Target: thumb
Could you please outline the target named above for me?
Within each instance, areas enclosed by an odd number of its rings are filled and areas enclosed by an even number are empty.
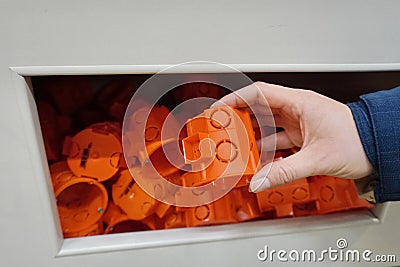
[[[304,151],[299,151],[299,152],[280,160],[272,162],[266,165],[259,171],[254,175],[250,183],[249,191],[256,193],[263,191],[267,189],[281,185],[290,183],[298,179],[310,176],[314,174],[315,166],[315,161],[312,160],[312,157],[307,155],[308,153]]]

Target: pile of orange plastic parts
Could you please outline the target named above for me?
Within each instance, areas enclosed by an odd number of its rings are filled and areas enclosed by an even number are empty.
[[[170,114],[167,107],[142,105],[129,117],[132,129],[130,152],[135,158],[134,164],[128,167],[123,155],[121,123],[124,111],[127,105],[126,98],[129,93],[125,92],[113,102],[107,95],[113,90],[113,86],[107,86],[103,96],[97,98],[98,106],[102,106],[116,119],[112,122],[99,121],[97,113],[86,113],[80,117],[84,122],[93,122],[80,129],[75,130],[71,136],[66,136],[69,131],[60,129],[60,125],[71,124],[69,112],[77,112],[78,108],[64,104],[56,110],[43,101],[38,105],[46,151],[50,164],[50,170],[61,224],[65,238],[82,236],[209,225],[236,223],[245,221],[324,214],[347,210],[373,207],[367,201],[358,197],[354,183],[351,179],[341,179],[333,177],[319,176],[303,178],[292,183],[255,194],[248,191],[248,185],[251,178],[259,168],[259,154],[249,112],[228,107],[205,109],[203,113],[187,121],[185,129],[173,140],[179,143],[185,166],[190,166],[192,171],[182,171],[175,165],[170,163],[162,152],[165,142],[161,140],[161,133],[168,135],[171,130],[179,132],[178,125],[173,119],[168,129],[163,129],[163,123]],[[238,182],[227,194],[213,202],[193,207],[179,207],[161,202],[146,193],[133,178],[132,173],[142,173],[149,162],[153,164],[157,172],[165,179],[176,185],[188,187],[202,186],[220,179],[234,179]],[[133,134],[136,126],[144,128],[143,136]],[[144,139],[145,153],[136,144],[140,138]],[[52,102],[54,106],[64,101],[58,97]],[[205,93],[207,86],[202,84],[198,89]],[[120,81],[116,83],[130,87],[126,83]],[[57,128],[57,136],[51,128]],[[63,113],[56,117],[55,112]]]

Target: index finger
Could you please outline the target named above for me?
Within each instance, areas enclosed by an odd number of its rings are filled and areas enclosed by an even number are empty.
[[[223,97],[212,105],[211,107],[216,107],[220,106],[227,105],[240,108],[250,106],[257,104],[265,106],[269,106],[271,108],[281,108],[288,104],[293,102],[293,89],[277,85],[269,84],[262,82],[256,82],[243,88],[242,88]]]

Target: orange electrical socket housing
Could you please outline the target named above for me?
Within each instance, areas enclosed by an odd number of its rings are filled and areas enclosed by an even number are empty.
[[[66,163],[63,161],[51,165],[50,168],[55,196],[57,200],[57,205],[61,224],[64,234],[69,235],[81,235],[93,231],[94,225],[99,221],[107,207],[108,199],[108,195],[104,186],[100,183],[92,179],[79,177],[75,176],[69,169]]]
[[[122,76],[114,79],[107,83],[97,96],[95,101],[97,105],[104,111],[109,114],[114,118],[121,122],[122,122],[124,116],[128,105],[134,93],[140,85],[140,81],[131,79],[131,78]]]
[[[300,179],[295,182],[264,191],[256,194],[259,206],[262,212],[274,212],[276,217],[301,216],[317,214],[323,214],[352,209],[363,208],[371,208],[374,206],[366,200],[359,197],[353,180],[326,176],[314,176]]]
[[[236,209],[234,201],[232,194],[228,193],[228,194],[217,200],[208,204],[200,206],[188,208],[184,208],[186,220],[186,224],[188,227],[205,225],[209,225],[224,224],[233,223],[237,222],[236,216]]]
[[[358,196],[356,187],[353,180],[349,179],[338,178],[329,176],[315,176],[309,178],[311,194],[312,198],[316,200],[316,207],[319,214],[322,214],[340,211],[352,209],[363,208],[371,208],[374,206],[366,200]]]
[[[58,160],[60,156],[60,152],[61,150],[59,145],[61,137],[59,131],[57,120],[57,114],[54,108],[49,104],[45,102],[38,102],[37,105],[43,138],[47,159],[51,161]]]
[[[68,155],[67,160],[68,165],[73,173],[78,176],[84,176],[93,178],[99,181],[104,181],[112,177],[119,169],[122,156],[121,131],[118,124],[106,122],[95,124],[80,132],[72,138],[66,138],[64,145],[63,152],[64,154]]]
[[[38,81],[37,88],[35,91],[36,97],[42,99],[46,99],[53,104],[60,113],[64,115],[68,115],[77,112],[88,105],[93,100],[94,94],[94,89],[89,81],[90,80],[83,76],[52,76],[48,77],[44,77]]]
[[[102,219],[107,225],[107,227],[104,232],[105,234],[109,234],[140,231],[151,230],[155,230],[154,226],[150,224],[148,225],[144,222],[130,219],[120,208],[111,201],[109,204],[107,209]]]
[[[205,82],[191,82],[181,85],[174,93],[174,97],[177,101],[181,102],[192,99],[201,97],[205,97],[209,98],[218,99],[225,95],[228,90],[223,87],[216,84]]]
[[[132,153],[137,154],[141,149],[138,142],[142,142],[143,138],[144,138],[146,146],[154,142],[161,141],[162,129],[163,125],[169,114],[168,108],[164,106],[155,106],[150,110],[151,107],[144,104],[142,104],[146,106],[140,108],[133,113],[130,117],[129,129],[126,129],[127,135],[126,135],[130,143],[133,150]],[[178,130],[178,126],[177,122],[172,119],[169,121],[171,125],[164,129],[163,135],[164,134],[163,140],[174,138],[178,138],[175,134]]]
[[[144,166],[150,162],[162,176],[169,175],[177,170],[166,158],[164,152],[165,146],[170,146],[173,142],[178,143],[179,133],[179,129],[178,124],[171,114],[168,120],[169,110],[164,106],[155,106],[150,110],[150,106],[144,106],[135,111],[130,117],[129,129],[126,129],[125,136],[129,145],[125,147],[126,151],[125,153],[131,157],[129,161],[136,162],[131,158],[136,158],[140,166]],[[175,158],[180,155],[179,145],[177,145],[173,152]],[[145,149],[143,146],[142,141],[144,140]],[[181,165],[183,165],[183,157],[181,160]],[[168,125],[163,124],[167,120]],[[138,166],[129,166],[132,167],[140,167]]]
[[[235,188],[223,197],[215,201],[205,205],[188,208],[180,208],[185,213],[186,221],[186,225],[189,227],[194,226],[223,224],[254,220],[262,217],[263,215],[260,211],[255,194],[248,192],[247,187],[242,187],[238,188]]]
[[[291,183],[261,192],[256,194],[258,202],[259,209],[263,212],[275,212],[276,217],[283,217],[294,216],[294,205],[297,203],[305,203],[311,201],[311,195],[310,191],[309,184],[306,178],[302,178]]]
[[[128,113],[129,122],[124,133],[130,149],[126,154],[133,157],[129,171],[125,169],[121,141],[122,132],[118,123],[105,122],[91,125],[74,136],[65,139],[63,151],[68,161],[52,164],[50,168],[55,196],[64,237],[75,237],[108,233],[114,233],[231,223],[268,218],[322,214],[357,208],[372,208],[371,204],[358,197],[353,181],[331,177],[311,177],[255,194],[248,192],[247,184],[259,167],[259,155],[255,140],[255,133],[260,135],[261,131],[254,132],[249,113],[228,106],[208,109],[208,101],[198,101],[197,108],[206,109],[199,115],[187,121],[187,126],[180,130],[177,121],[165,106],[151,106],[143,100],[138,100],[132,114]],[[50,77],[42,79],[35,94],[47,157],[50,162],[60,160],[61,144],[65,136],[75,131],[74,126],[88,125],[111,118],[121,121],[131,96],[140,84],[124,76],[113,80],[98,91],[92,88],[89,80],[83,77]],[[145,193],[133,179],[130,172],[136,177],[149,177],[147,181],[158,197],[168,195],[170,190],[146,175],[150,164],[165,179],[175,184],[191,187],[203,185],[217,180],[223,182],[233,179],[240,180],[231,191],[216,201],[197,207],[177,207],[162,203]],[[198,97],[219,98],[228,91],[220,86],[202,82],[196,82],[182,85],[165,98],[169,105]],[[276,157],[284,157],[296,152],[296,149],[277,151]],[[191,172],[178,171],[179,167],[185,163],[191,165]],[[168,160],[179,157],[182,149],[185,157],[171,164]],[[111,187],[112,200],[110,200],[104,185]],[[186,116],[187,105],[176,116]],[[104,232],[103,225],[108,225]]]
[[[71,130],[72,126],[72,120],[69,116],[65,115],[61,115],[57,113],[53,106],[46,102],[42,101],[37,103],[37,106],[44,144],[46,152],[47,159],[50,161],[56,161],[60,159],[61,149],[61,144],[66,134]]]
[[[186,184],[192,186],[199,186],[213,181],[219,178],[241,178],[236,186],[238,187],[247,185],[251,176],[257,171],[259,162],[259,155],[253,131],[249,112],[226,106],[208,109],[201,114],[187,122],[187,131],[188,137],[183,139],[183,147],[186,163],[192,165],[193,171],[205,169],[200,174],[187,177],[191,181],[186,181]]]
[[[85,229],[77,232],[70,232],[64,233],[64,238],[80,237],[96,235],[100,235],[104,233],[104,230],[103,223],[100,221]]]
[[[115,204],[121,208],[127,215],[130,219],[135,220],[142,220],[154,214],[160,202],[155,199],[142,190],[138,184],[134,180],[129,171],[130,170],[122,170],[117,181],[112,188],[112,196]]]
[[[163,218],[164,225],[163,225],[165,229],[169,229],[176,228],[186,227],[186,219],[184,211],[178,211],[174,206],[169,213]]]
[[[258,205],[257,198],[255,194],[248,191],[248,187],[242,187],[238,188],[235,188],[227,194],[231,194],[235,204],[236,219],[240,222],[254,220],[262,217],[263,216]]]
[[[319,214],[323,214],[352,209],[363,208],[371,208],[374,206],[366,200],[359,197],[353,180],[333,177],[329,176],[313,176],[306,178],[300,179],[291,183],[261,192],[256,194],[259,206],[262,212],[273,212],[275,217],[300,216]],[[293,148],[291,149],[276,152],[275,157],[286,157],[297,152],[300,148]]]

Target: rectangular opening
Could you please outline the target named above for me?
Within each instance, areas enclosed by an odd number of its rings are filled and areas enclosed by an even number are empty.
[[[137,87],[150,77],[152,73],[112,74],[116,71],[102,69],[94,75],[67,75],[69,72],[56,74],[50,69],[44,73],[23,75],[31,91],[24,89],[26,95],[32,93],[36,106],[30,111],[39,114],[41,133],[46,136],[44,142],[47,149],[47,158],[49,164],[67,159],[62,154],[66,136],[73,136],[94,124],[107,121],[121,122],[127,102]],[[263,215],[248,222],[197,227],[178,227],[174,229],[162,229],[154,231],[140,231],[163,227],[154,226],[154,221],[148,224],[138,223],[127,226],[128,232],[117,234],[99,234],[107,228],[107,224],[101,220],[87,233],[78,233],[84,237],[72,238],[64,238],[58,256],[62,256],[138,248],[152,247],[253,237],[261,235],[270,235],[285,234],[294,232],[319,230],[378,222],[384,214],[385,205],[380,205],[370,210],[355,210],[322,215],[304,214],[299,215],[313,215],[288,218],[279,218],[264,211]],[[400,71],[304,72],[247,72],[246,75],[252,80],[284,85],[289,87],[310,89],[343,102],[356,101],[359,95],[375,91],[393,88],[400,83]],[[158,103],[172,110],[183,98],[174,100],[173,96],[162,97]],[[112,186],[117,181],[112,178],[100,182],[106,190],[107,196],[112,196]],[[61,228],[57,212],[48,220],[53,220]],[[53,190],[49,192],[49,200],[56,206]],[[217,98],[229,92],[224,90],[217,95],[208,95]],[[190,92],[186,98],[197,97],[196,92]],[[46,151],[43,146],[39,147],[41,155],[46,155]],[[90,153],[91,146],[84,147],[86,154]],[[83,194],[82,188],[73,194]],[[104,213],[108,210],[98,210],[99,213]],[[47,184],[53,183],[48,177]],[[81,160],[80,165],[85,164],[85,160]],[[209,73],[213,76],[218,77],[216,73]],[[49,165],[43,165],[45,170]],[[100,235],[91,235],[96,232]]]

